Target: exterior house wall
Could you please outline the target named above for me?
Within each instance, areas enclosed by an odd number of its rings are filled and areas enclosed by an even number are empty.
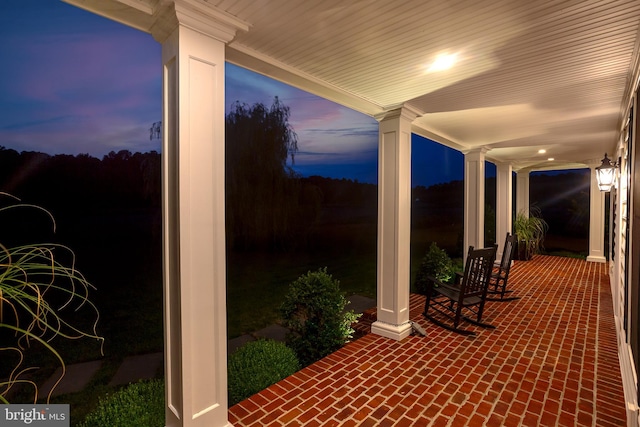
[[[640,153],[637,132],[638,128],[637,111],[637,98],[638,82],[632,92],[637,95],[628,100],[627,120],[622,127],[615,157],[619,162],[619,172],[616,188],[611,191],[609,208],[611,217],[610,240],[611,249],[608,256],[610,280],[617,333],[618,352],[627,409],[627,426],[640,427],[640,411],[638,399],[638,338],[640,334],[640,326],[637,321],[638,315],[639,263],[633,263],[633,254],[640,251],[640,223],[633,218],[640,215],[640,177],[637,166]]]

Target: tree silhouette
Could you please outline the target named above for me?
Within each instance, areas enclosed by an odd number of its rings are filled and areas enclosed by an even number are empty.
[[[257,103],[250,107],[246,104],[237,102],[232,107],[232,111],[226,116],[226,151],[227,231],[230,242],[234,247],[241,249],[281,249],[290,247],[296,237],[295,230],[300,228],[302,218],[299,203],[301,188],[300,180],[288,163],[289,158],[292,165],[297,151],[297,135],[289,123],[290,111],[276,96],[272,105],[268,107],[261,103]]]
[[[149,130],[150,134],[150,140],[156,139],[160,139],[162,126],[162,121],[157,121],[159,122],[154,122]]]

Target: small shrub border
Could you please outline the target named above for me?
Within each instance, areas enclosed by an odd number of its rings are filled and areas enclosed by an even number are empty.
[[[133,426],[140,427],[160,427],[165,425],[165,405],[164,380],[156,379],[131,384],[111,395],[106,396],[100,400],[96,409],[88,414],[84,421],[78,424],[78,427],[129,427]]]
[[[261,339],[247,343],[228,357],[228,385],[229,407],[245,399],[296,372],[301,368],[294,351],[281,342]],[[112,394],[100,399],[97,408],[88,414],[84,421],[78,424],[78,427],[159,427],[165,425],[165,384],[163,378],[131,384]]]
[[[249,342],[230,355],[228,359],[228,388],[229,406],[232,406],[296,372],[300,369],[300,363],[294,351],[283,343],[273,340],[262,339]]]

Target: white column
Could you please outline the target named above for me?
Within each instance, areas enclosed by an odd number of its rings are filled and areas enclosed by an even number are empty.
[[[390,112],[379,118],[378,213],[377,297],[377,321],[372,324],[372,333],[398,340],[405,338],[412,332],[409,317],[410,259],[411,189],[411,123],[418,114],[404,107]]]
[[[529,215],[530,203],[529,199],[530,175],[530,170],[518,170],[516,178],[516,214],[523,211],[528,218]]]
[[[485,198],[485,157],[486,149],[482,148],[465,153],[464,186],[464,225],[463,254],[466,254],[469,246],[480,248],[484,248],[484,220]]]
[[[196,12],[181,1],[165,4],[162,16],[152,30],[153,36],[162,43],[163,85],[163,225],[166,409],[166,424],[171,427],[228,426],[227,371],[225,216],[225,118],[224,114],[225,62],[225,40],[235,29],[205,14],[204,8]]]
[[[589,233],[589,254],[586,261],[599,262],[607,262],[604,253],[604,209],[605,193],[599,190],[597,183],[595,168],[598,165],[590,165],[590,210]]]
[[[509,163],[496,163],[496,241],[499,245],[497,258],[499,259],[502,255],[505,237],[507,233],[512,233],[513,201],[513,190],[512,165]]]
[[[208,3],[189,0],[162,0],[149,7],[144,1],[118,0],[64,0],[100,15],[148,32],[162,45],[163,87],[163,256],[166,404],[166,424],[170,427],[216,427],[229,426],[227,401],[226,330],[225,181],[224,91],[225,44],[234,38],[237,30],[247,31],[250,26],[230,15],[222,14]]]

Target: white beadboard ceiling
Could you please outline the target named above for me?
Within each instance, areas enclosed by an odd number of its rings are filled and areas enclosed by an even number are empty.
[[[489,160],[512,163],[515,170],[580,167],[601,159],[605,151],[612,152],[618,140],[628,97],[637,77],[640,36],[640,0],[279,0],[178,0],[187,4],[236,18],[247,25],[227,46],[227,61],[290,84],[372,116],[405,105],[421,113],[413,124],[413,131],[461,151],[485,147]],[[98,9],[105,4],[116,4],[132,14],[159,9],[167,0],[64,0],[82,7]],[[439,54],[456,54],[457,62],[448,70],[428,72],[428,67]],[[545,154],[537,154],[540,148],[548,150]]]

